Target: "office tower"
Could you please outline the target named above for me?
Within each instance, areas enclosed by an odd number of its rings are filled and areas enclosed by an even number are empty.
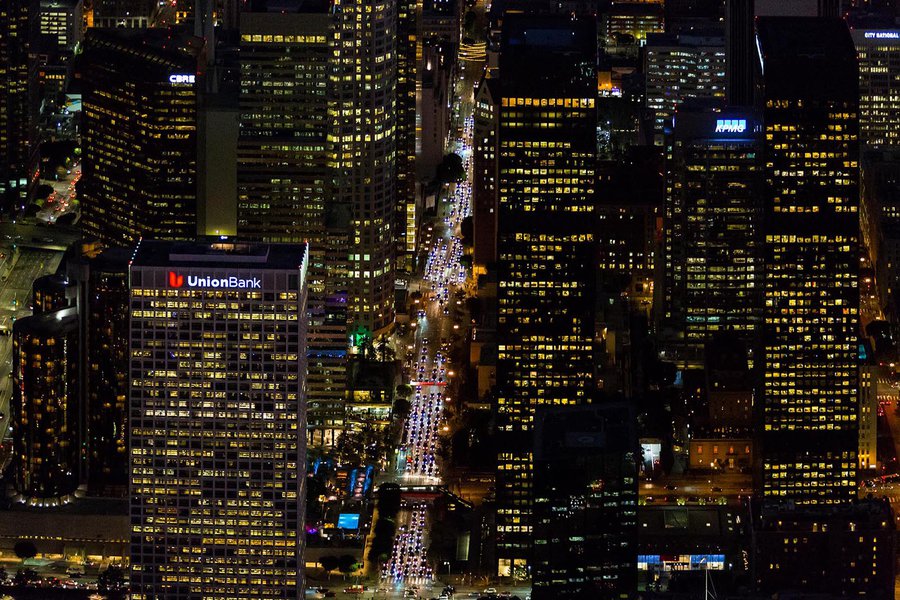
[[[859,375],[860,387],[858,424],[859,422],[858,464],[861,476],[865,477],[874,475],[878,466],[877,435],[877,428],[879,406],[878,393],[878,377],[883,372],[875,360],[872,344],[867,341],[860,344],[860,368]]]
[[[791,511],[763,507],[759,515],[754,515],[754,554],[756,589],[765,596],[790,590],[798,597],[861,597],[883,600],[894,599],[896,528],[890,505],[887,500],[865,500],[845,506],[810,506]]]
[[[88,494],[105,497],[126,497],[128,490],[128,437],[129,433],[128,390],[130,290],[128,280],[128,266],[132,252],[124,248],[109,248],[96,256],[80,262],[80,304],[84,363],[84,392],[86,416],[86,448],[87,458],[85,482]]]
[[[196,235],[197,143],[197,72],[204,41],[168,30],[90,29],[86,38],[83,56],[83,167],[81,185],[82,207],[82,229],[85,235],[109,245],[128,246],[140,238],[187,239]]]
[[[725,58],[724,39],[719,31],[714,31],[677,35],[665,34],[649,35],[644,56],[644,69],[646,80],[645,106],[648,110],[651,121],[649,125],[653,143],[657,145],[663,145],[665,128],[669,125],[678,105],[691,98],[723,98],[725,94]]]
[[[657,2],[623,1],[613,0],[606,13],[606,34],[608,38],[619,35],[629,35],[639,42],[645,41],[649,34],[665,32],[665,11],[663,2]]]
[[[305,438],[306,252],[304,245],[248,245],[225,241],[205,243],[143,241],[136,247],[130,269],[131,295],[130,347],[131,351],[131,588],[135,599],[248,598],[295,599],[304,595]]]
[[[24,204],[29,178],[30,147],[29,70],[29,34],[32,28],[33,8],[30,0],[7,0],[0,7],[0,195],[4,210],[17,209]]]
[[[473,143],[473,192],[472,205],[473,227],[473,267],[476,274],[483,274],[497,261],[497,212],[498,208],[497,187],[497,123],[499,108],[498,104],[500,97],[499,80],[485,77],[481,80],[475,92]]]
[[[416,130],[417,126],[416,103],[416,91],[419,63],[417,52],[418,48],[420,12],[416,0],[397,0],[397,33],[396,136],[397,140],[396,173],[395,236],[398,260],[397,271],[409,271],[413,270],[417,250],[416,233]]]
[[[534,467],[534,537],[533,596],[535,600],[573,598],[627,598],[637,587],[637,461],[634,453],[637,436],[633,411],[627,405],[605,405],[538,409],[535,414]]]
[[[328,150],[330,127],[328,85],[332,19],[323,3],[303,8],[314,12],[246,12],[241,15],[241,125],[238,149],[238,234],[242,239],[309,243],[309,410],[310,444],[332,446],[343,427],[344,394],[346,379],[347,326],[347,263],[349,251],[350,207],[331,190]]]
[[[89,0],[92,6],[89,11],[89,26],[104,28],[122,28],[131,29],[136,28],[140,29],[150,27],[157,5],[156,0]]]
[[[845,22],[834,19],[776,17],[756,19],[761,72],[759,104],[765,126],[763,153],[767,189],[764,200],[764,290],[762,428],[762,494],[769,501],[792,501],[797,505],[838,504],[850,502],[857,496],[859,291],[858,72],[855,49]]]
[[[73,307],[52,308],[47,313],[36,310],[33,316],[18,319],[13,325],[12,398],[10,402],[10,422],[12,427],[13,483],[19,501],[38,506],[52,506],[70,501],[79,483],[80,423],[78,328],[77,308]],[[47,307],[53,306],[53,299],[59,300],[59,296],[50,292]]]
[[[397,0],[374,4],[360,0],[336,0],[333,6],[335,21],[331,47],[334,67],[330,78],[333,96],[329,114],[331,129],[328,149],[333,170],[332,202],[350,209],[350,234],[348,284],[348,321],[354,329],[362,328],[377,334],[391,328],[394,319],[395,269],[395,244],[393,238],[395,223],[397,139]]]
[[[83,0],[40,0],[39,32],[43,36],[50,36],[55,39],[58,48],[71,51],[82,40]]]
[[[661,316],[665,325],[661,328],[677,348],[678,363],[684,367],[701,368],[704,344],[717,332],[734,331],[748,343],[753,343],[758,332],[762,312],[761,207],[760,197],[763,189],[760,141],[762,127],[759,117],[749,109],[721,109],[713,104],[682,105],[677,113],[673,130],[667,141],[667,184],[663,244],[664,254]]]
[[[875,148],[900,145],[900,132],[896,126],[900,118],[900,36],[900,30],[887,30],[853,29],[851,33],[858,54],[859,64],[859,98],[860,106],[859,115],[860,141],[864,147]]]
[[[731,106],[751,106],[753,102],[753,63],[756,59],[754,28],[754,0],[726,0],[726,44],[725,51],[726,69],[726,83],[725,87],[727,104]]]
[[[594,317],[594,222],[596,143],[596,26],[594,20],[506,15],[504,24],[500,72],[502,84],[498,122],[498,341],[496,420],[497,473],[496,486],[496,550],[498,575],[524,574],[531,563],[532,531],[532,503],[533,417],[536,407],[575,405],[586,402],[592,393]]]

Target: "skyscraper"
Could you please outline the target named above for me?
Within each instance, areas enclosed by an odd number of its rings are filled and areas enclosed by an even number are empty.
[[[347,275],[349,246],[350,208],[345,198],[338,198],[331,188],[333,167],[328,160],[329,133],[333,128],[329,116],[329,71],[331,67],[332,19],[324,3],[298,3],[297,12],[246,12],[241,15],[241,126],[238,145],[238,235],[243,239],[277,242],[309,242],[309,410],[310,444],[331,446],[344,426],[347,338]]]
[[[755,59],[754,36],[754,0],[726,0],[726,44],[725,53],[726,65],[725,69],[726,77],[726,100],[729,106],[750,106],[753,102],[753,67]]]
[[[28,170],[30,150],[29,101],[28,89],[29,73],[29,35],[34,14],[33,3],[26,0],[8,0],[0,5],[0,195],[6,209],[17,208],[23,204],[29,177]]]
[[[303,596],[304,572],[305,449],[306,249],[301,245],[250,245],[225,242],[205,243],[142,242],[136,247],[130,269],[131,293],[131,576],[132,594],[135,599],[242,598],[294,599]]]
[[[84,115],[82,195],[82,226],[84,234],[110,245],[130,246],[141,237],[167,239],[189,239],[196,235],[197,145],[197,85],[198,59],[203,48],[203,40],[163,30],[90,29],[87,36],[83,56]]]
[[[91,8],[87,11],[89,15],[89,26],[105,28],[148,28],[158,3],[153,0],[90,0]]]
[[[128,278],[128,264],[131,257],[130,248],[110,248],[93,258],[82,261],[80,305],[84,363],[84,409],[86,416],[86,481],[88,494],[106,497],[124,497],[128,492],[129,440],[129,421],[128,388],[130,292]]]
[[[859,287],[858,72],[855,49],[845,22],[837,19],[788,17],[757,19],[760,78],[760,106],[765,126],[763,153],[767,191],[764,200],[764,294],[761,483],[765,500],[792,501],[798,505],[846,503],[857,497]]]
[[[397,0],[397,81],[396,102],[397,110],[396,127],[397,135],[396,178],[396,242],[398,257],[398,270],[412,270],[416,251],[415,226],[411,230],[408,226],[410,219],[415,225],[416,198],[416,139],[417,135],[416,92],[419,64],[418,53],[420,10],[417,0]]]
[[[58,274],[37,279],[33,285],[34,315],[16,320],[13,326],[13,359],[12,366],[13,394],[10,405],[13,445],[13,482],[19,500],[38,506],[48,506],[70,501],[79,483],[80,472],[81,410],[79,364],[79,332],[77,310],[69,280]]]
[[[762,181],[759,143],[762,126],[758,117],[749,109],[722,109],[709,104],[696,103],[679,108],[673,130],[667,141],[667,188],[665,212],[663,310],[659,311],[675,336],[680,365],[700,367],[704,345],[716,332],[733,330],[747,342],[754,341],[761,319],[761,292],[762,270],[760,229]]]
[[[637,436],[633,412],[625,404],[602,405],[538,409],[535,415],[534,502],[534,534],[533,599],[538,600],[555,600],[565,598],[584,598],[607,599],[628,597],[637,587],[637,458],[634,453]]]
[[[348,319],[352,327],[361,327],[375,333],[387,330],[394,320],[395,269],[396,171],[397,149],[397,0],[385,0],[373,3],[366,0],[335,0],[333,7],[335,22],[331,48],[334,67],[331,73],[332,103],[329,113],[331,126],[328,149],[334,170],[332,201],[350,210],[350,233],[348,287]]]
[[[651,34],[648,38],[644,56],[644,68],[646,76],[646,87],[645,104],[652,120],[650,127],[655,145],[663,145],[664,132],[674,114],[677,106],[688,99],[697,98],[723,98],[725,94],[725,61],[724,40],[720,31],[701,32],[694,34]]]
[[[859,60],[859,75],[860,106],[859,115],[860,139],[863,146],[873,148],[900,145],[900,131],[896,128],[900,117],[900,56],[900,30],[894,29],[887,30],[855,29],[851,31]]]
[[[596,25],[594,20],[507,15],[504,20],[500,75],[502,83],[498,122],[498,348],[496,418],[497,471],[496,534],[499,575],[524,574],[530,563],[532,542],[532,505],[533,417],[535,408],[544,405],[575,405],[588,401],[593,385],[594,289],[594,221],[596,149]]]

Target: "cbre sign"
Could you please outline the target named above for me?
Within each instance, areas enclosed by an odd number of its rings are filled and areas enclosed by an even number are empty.
[[[170,83],[175,84],[194,84],[196,80],[196,75],[192,74],[171,74],[168,79]]]
[[[746,131],[747,127],[747,123],[746,119],[717,119],[716,124],[715,133],[742,133]]]

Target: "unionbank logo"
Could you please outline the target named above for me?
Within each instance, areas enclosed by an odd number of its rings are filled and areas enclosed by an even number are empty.
[[[247,278],[240,278],[235,276],[221,277],[214,277],[189,275],[186,277],[170,270],[168,273],[168,284],[170,288],[182,288],[186,282],[188,288],[226,288],[249,289],[261,289],[261,280],[255,277]]]

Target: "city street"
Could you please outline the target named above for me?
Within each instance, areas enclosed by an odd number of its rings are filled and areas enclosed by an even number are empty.
[[[472,154],[471,149],[474,123],[469,100],[457,115],[459,122],[450,131],[461,131],[462,135],[453,141],[451,149],[461,155],[467,176],[465,180],[452,186],[448,199],[439,203],[436,221],[431,224],[431,235],[423,277],[413,282],[412,288],[422,292],[422,307],[414,317],[414,335],[405,358],[408,378],[414,387],[410,413],[405,423],[402,442],[391,479],[401,484],[423,483],[435,485],[442,483],[436,453],[442,429],[445,403],[452,401],[447,395],[448,383],[455,374],[448,360],[452,341],[460,326],[452,322],[450,305],[459,301],[453,293],[465,282],[466,272],[460,263],[463,251],[460,229],[461,221],[471,213]],[[427,558],[428,539],[427,506],[424,502],[404,506],[399,516],[397,533],[391,558],[382,568],[382,582],[387,585],[383,597],[389,597],[387,590],[419,597],[419,588],[428,585],[435,577]],[[464,77],[458,83],[467,100],[472,95],[471,80]],[[429,597],[440,595],[440,587],[435,594],[426,593],[420,597]]]

